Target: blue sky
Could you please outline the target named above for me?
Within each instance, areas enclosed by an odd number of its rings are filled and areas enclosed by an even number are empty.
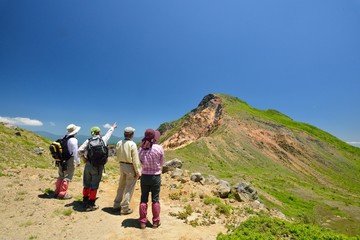
[[[259,109],[276,109],[297,121],[309,123],[347,142],[360,142],[360,1],[356,0],[304,0],[300,1],[290,0],[232,0],[218,1],[208,0],[94,1],[66,0],[58,1],[38,0],[34,1],[0,0],[0,75],[2,90],[0,97],[0,120],[16,123],[25,129],[63,134],[67,125],[73,123],[81,126],[80,134],[88,134],[92,125],[103,126],[117,122],[119,127],[114,134],[121,137],[123,128],[130,126],[136,127],[136,135],[141,136],[146,128],[157,128],[161,123],[176,120],[197,106],[204,96],[210,93],[222,93],[232,95]]]

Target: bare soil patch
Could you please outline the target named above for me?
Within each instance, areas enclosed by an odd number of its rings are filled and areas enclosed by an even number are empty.
[[[26,168],[6,170],[7,176],[1,177],[0,186],[2,193],[0,197],[0,214],[2,220],[0,226],[0,239],[65,239],[69,238],[76,239],[173,239],[207,239],[216,239],[217,234],[226,231],[224,224],[220,222],[209,226],[192,227],[176,217],[170,216],[170,212],[181,211],[183,203],[169,200],[170,184],[176,184],[176,180],[168,178],[163,178],[164,186],[161,193],[161,226],[157,229],[148,228],[141,230],[138,224],[138,207],[140,196],[139,181],[136,187],[131,206],[135,211],[129,215],[121,215],[110,212],[117,187],[117,179],[110,177],[104,179],[100,186],[97,203],[100,208],[92,212],[84,212],[81,206],[81,194],[82,188],[81,177],[77,177],[70,185],[69,192],[74,198],[67,200],[60,200],[51,198],[43,192],[48,188],[53,189],[57,174],[56,169],[43,169]],[[77,170],[78,176],[81,171],[82,166]],[[149,219],[151,219],[151,209],[149,209]]]

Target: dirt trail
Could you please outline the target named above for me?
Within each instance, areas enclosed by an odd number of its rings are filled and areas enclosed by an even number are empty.
[[[44,170],[25,168],[26,169],[12,170],[8,171],[9,176],[1,176],[0,187],[2,193],[0,197],[0,215],[2,224],[0,224],[0,239],[65,239],[69,238],[76,239],[156,239],[207,239],[216,239],[218,232],[225,232],[224,225],[216,224],[209,226],[193,227],[186,224],[181,220],[169,215],[169,212],[175,212],[182,207],[176,205],[168,199],[167,189],[163,188],[161,194],[161,219],[162,225],[157,229],[148,228],[141,230],[138,225],[138,207],[140,195],[139,182],[136,187],[131,206],[134,210],[133,214],[121,216],[110,211],[117,187],[117,179],[110,178],[101,183],[97,203],[100,208],[92,212],[83,212],[80,201],[82,188],[81,181],[77,180],[71,183],[69,192],[74,196],[69,200],[59,200],[48,197],[42,193],[47,188],[53,188],[56,177],[56,170]],[[151,220],[151,208],[148,213]],[[70,211],[71,215],[67,216]]]

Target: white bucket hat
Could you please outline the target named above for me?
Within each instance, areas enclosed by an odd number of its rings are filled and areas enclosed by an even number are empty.
[[[79,132],[79,131],[81,127],[79,126],[73,125],[75,124],[71,124],[67,126],[67,135],[74,135]]]

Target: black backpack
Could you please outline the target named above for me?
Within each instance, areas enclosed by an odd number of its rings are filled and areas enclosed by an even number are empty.
[[[71,155],[68,149],[67,142],[69,139],[73,137],[74,136],[69,136],[65,135],[64,137],[55,141],[50,144],[49,149],[52,156],[55,160],[55,163],[57,167],[62,161],[66,161],[70,159],[71,157]]]
[[[91,162],[92,165],[97,166],[104,165],[107,163],[108,157],[108,148],[102,138],[98,137],[99,138],[90,138],[88,139],[87,152],[87,160]]]

